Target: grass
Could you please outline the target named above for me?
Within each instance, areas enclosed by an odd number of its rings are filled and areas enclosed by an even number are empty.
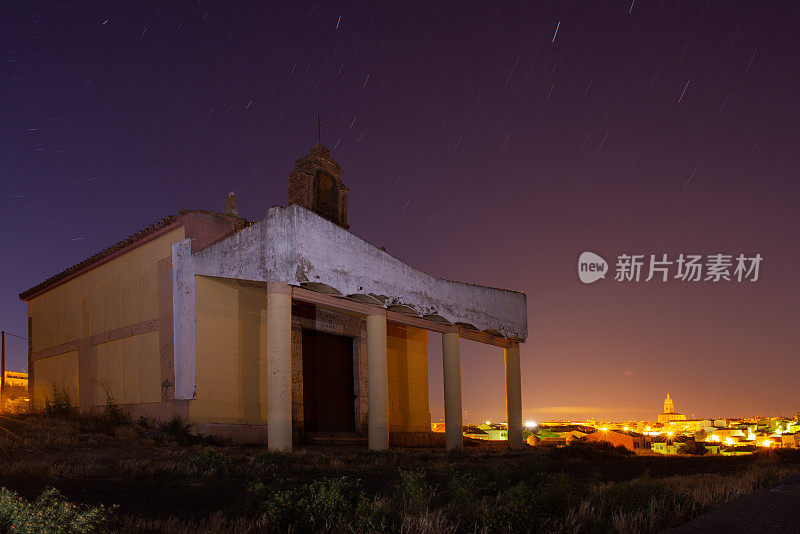
[[[19,525],[31,523],[30,531],[51,532],[294,532],[654,532],[686,521],[722,503],[798,471],[800,451],[771,451],[747,457],[641,457],[608,445],[594,444],[513,453],[480,449],[454,453],[428,449],[375,452],[353,448],[302,448],[290,454],[269,452],[260,447],[237,446],[199,439],[180,420],[160,425],[144,421],[132,422],[112,409],[90,418],[62,412],[15,417],[3,424],[10,432],[0,433],[0,531],[25,532]],[[55,530],[54,524],[77,525],[66,530]]]

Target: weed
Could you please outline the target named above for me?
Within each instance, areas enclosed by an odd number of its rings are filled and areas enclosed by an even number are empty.
[[[0,530],[17,534],[55,534],[65,533],[86,534],[106,532],[113,519],[114,507],[109,508],[102,506],[94,508],[77,505],[65,499],[59,491],[52,488],[45,491],[33,502],[28,502],[17,494],[5,488],[0,488]]]
[[[199,439],[191,433],[191,426],[188,424],[184,424],[182,420],[178,417],[174,417],[171,421],[159,423],[159,429],[167,440],[175,442],[182,446],[192,444],[196,442]]]
[[[53,400],[45,399],[44,412],[47,415],[53,417],[68,418],[74,416],[74,409],[69,392],[64,389],[60,389],[53,385]]]
[[[231,458],[217,449],[212,447],[205,447],[196,455],[189,458],[185,463],[187,475],[203,478],[226,477],[232,473],[233,464]]]
[[[357,521],[359,514],[371,515],[372,509],[366,502],[359,484],[345,477],[327,478],[304,485],[300,489],[266,492],[262,485],[250,490],[263,498],[257,505],[262,522],[277,530],[287,530],[292,528],[305,529],[316,531],[330,531],[340,525]]]
[[[413,471],[406,471],[400,470],[400,477],[395,488],[395,494],[397,499],[403,506],[405,513],[417,515],[426,511],[429,506],[432,494],[430,486],[426,483],[424,474],[421,470]]]

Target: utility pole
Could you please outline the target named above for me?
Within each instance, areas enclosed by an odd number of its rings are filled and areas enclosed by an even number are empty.
[[[2,405],[3,395],[5,388],[5,370],[6,366],[5,349],[5,332],[4,330],[0,332],[0,344],[2,347],[2,354],[0,366],[3,368],[0,371],[3,374],[0,378],[0,410],[2,410]]]

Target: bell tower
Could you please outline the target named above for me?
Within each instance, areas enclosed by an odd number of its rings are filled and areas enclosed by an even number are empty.
[[[296,161],[294,170],[289,175],[289,184],[288,197],[289,205],[296,204],[316,213],[323,217],[344,228],[349,229],[347,221],[347,197],[349,190],[341,181],[342,170],[338,163],[331,157],[329,149],[320,143],[312,147],[310,153]]]
[[[674,413],[674,403],[669,394],[667,394],[667,396],[664,402],[664,414],[670,414]]]

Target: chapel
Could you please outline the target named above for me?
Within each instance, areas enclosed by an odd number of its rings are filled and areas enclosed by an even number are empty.
[[[445,444],[448,449],[462,448],[460,339],[468,339],[498,347],[497,364],[505,367],[509,447],[522,447],[522,420],[519,346],[527,337],[526,294],[432,277],[358,237],[348,223],[348,188],[342,180],[342,170],[325,145],[315,144],[288,175],[288,205],[269,208],[261,220],[251,222],[240,215],[232,192],[221,211],[179,210],[20,294],[28,310],[30,393],[37,409],[60,397],[85,412],[101,411],[111,402],[134,416],[164,421],[179,417],[198,433],[244,442],[264,442],[272,450],[290,450],[294,445],[334,439],[365,440],[371,449],[438,443],[431,431],[428,391],[428,332],[441,333],[445,402]]]

